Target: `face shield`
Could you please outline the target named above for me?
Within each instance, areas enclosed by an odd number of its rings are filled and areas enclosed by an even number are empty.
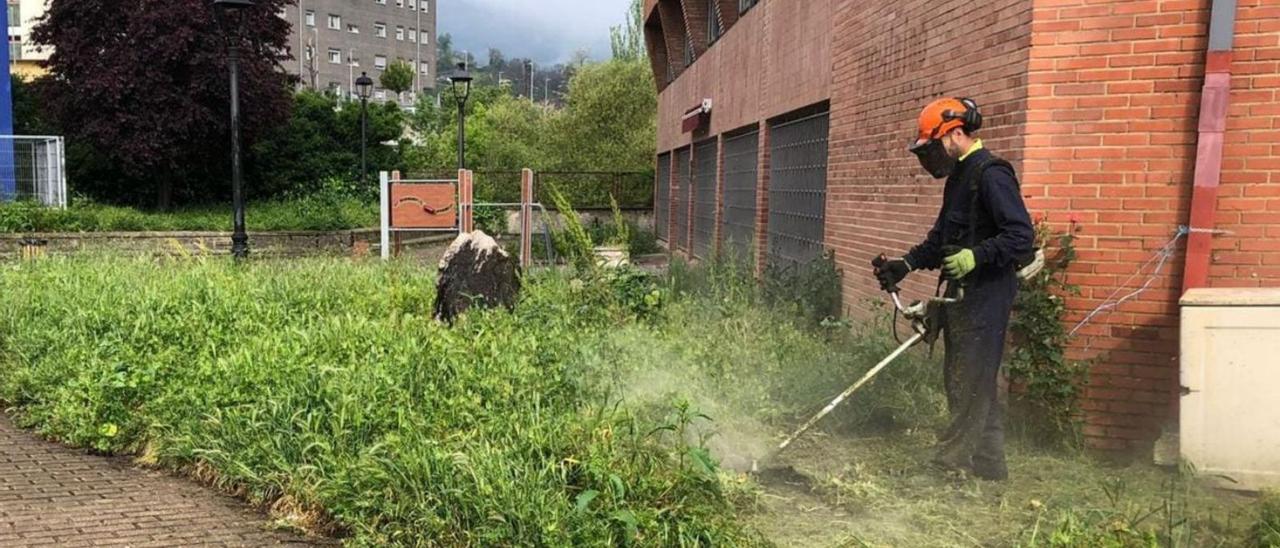
[[[918,140],[909,147],[910,151],[916,155],[922,167],[934,178],[946,178],[953,172],[957,162],[947,151],[941,138],[935,138],[924,140]]]

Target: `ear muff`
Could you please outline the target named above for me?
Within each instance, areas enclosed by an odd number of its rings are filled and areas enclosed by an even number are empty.
[[[973,133],[981,129],[983,124],[983,117],[976,102],[968,98],[958,98],[957,100],[965,106],[965,110],[958,113],[950,110],[944,111],[943,116],[944,120],[961,120],[963,124],[966,133]]]

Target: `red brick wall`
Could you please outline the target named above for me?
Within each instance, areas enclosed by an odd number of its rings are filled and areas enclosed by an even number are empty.
[[[665,151],[702,139],[732,131],[827,100],[830,96],[831,78],[831,25],[834,0],[765,0],[746,13],[672,82],[659,93],[657,132],[658,150]],[[697,106],[708,97],[714,103],[708,132],[693,135],[682,132],[680,120],[684,113]],[[705,38],[706,15],[704,10],[692,13]],[[665,0],[657,7],[660,14],[669,4],[679,10],[679,0]],[[669,24],[663,18],[664,33],[683,23],[676,21]],[[707,6],[705,1],[687,0],[685,4]],[[675,54],[668,38],[668,51]]]
[[[878,253],[900,254],[923,239],[938,214],[943,184],[927,176],[906,146],[915,138],[916,117],[927,102],[941,96],[969,96],[981,105],[987,121],[980,135],[988,146],[1017,165],[1020,161],[1026,99],[1025,91],[1031,17],[1031,0],[997,0],[978,10],[965,1],[840,0],[836,9],[833,50],[834,58],[827,210],[826,243],[835,250],[838,264],[844,269],[845,302],[854,312],[864,311],[863,300],[885,298],[870,275],[870,259]],[[922,295],[933,290],[934,275],[917,274],[904,288],[908,294]]]
[[[1033,216],[1045,215],[1059,229],[1079,223],[1079,257],[1068,277],[1082,292],[1069,300],[1069,328],[1118,291],[1141,287],[1151,269],[1135,274],[1188,220],[1210,0],[997,0],[979,10],[962,1],[823,0],[830,6],[785,11],[795,3],[765,0],[660,95],[659,150],[688,145],[691,136],[679,133],[678,115],[707,95],[716,100],[711,136],[817,102],[830,86],[831,123],[826,238],[844,272],[845,303],[853,314],[867,311],[863,301],[884,298],[869,276],[869,260],[878,252],[901,253],[924,237],[940,205],[942,184],[927,177],[904,147],[913,136],[915,116],[927,101],[943,95],[967,95],[979,101],[988,120],[980,135],[991,149],[1016,163]],[[1280,285],[1280,5],[1274,0],[1239,0],[1231,97],[1216,226],[1231,233],[1213,237],[1210,286]],[[1185,239],[1143,294],[1081,328],[1069,351],[1071,358],[1093,360],[1084,403],[1087,440],[1098,449],[1145,448],[1173,414],[1178,372],[1178,310]],[[761,124],[757,243],[763,257],[768,211],[769,131]],[[918,274],[905,288],[918,296],[932,290],[932,276]],[[807,62],[778,65],[794,50],[830,64]],[[821,19],[828,44],[805,33]],[[672,190],[689,191],[681,181]]]
[[[1031,209],[1045,214],[1061,228],[1070,217],[1080,221],[1079,258],[1068,279],[1081,287],[1082,295],[1068,300],[1071,325],[1119,291],[1123,295],[1147,282],[1152,267],[1135,276],[1135,271],[1174,236],[1178,226],[1187,223],[1196,151],[1198,113],[1207,35],[1209,0],[1176,0],[1099,3],[1083,0],[1036,0],[1030,65],[1027,133],[1023,180]],[[1275,223],[1280,217],[1280,180],[1276,128],[1280,128],[1276,98],[1280,32],[1275,25],[1280,7],[1261,8],[1261,0],[1240,1],[1236,63],[1218,212],[1219,228],[1235,231],[1234,237],[1215,237],[1211,285],[1259,285],[1280,282],[1280,246],[1264,240],[1278,235]],[[1070,349],[1072,358],[1095,360],[1084,402],[1087,436],[1092,447],[1135,450],[1147,446],[1172,416],[1178,371],[1178,310],[1185,239],[1146,292],[1081,328]]]
[[[1217,215],[1217,227],[1233,234],[1215,237],[1210,269],[1210,286],[1280,286],[1280,2],[1273,0],[1240,0],[1237,15],[1231,101],[1225,137],[1224,160]]]

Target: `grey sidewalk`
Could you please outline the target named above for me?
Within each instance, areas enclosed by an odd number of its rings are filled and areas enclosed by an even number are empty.
[[[126,459],[101,457],[42,440],[16,426],[0,412],[0,547],[28,546],[309,546],[317,541],[269,528],[266,517],[242,502],[185,479],[132,466]]]

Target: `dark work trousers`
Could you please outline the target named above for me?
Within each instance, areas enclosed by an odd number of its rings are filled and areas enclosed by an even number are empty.
[[[1004,413],[998,395],[998,375],[1003,353],[1006,332],[1018,283],[1013,271],[978,276],[966,283],[964,300],[943,306],[943,336],[945,345],[944,380],[951,422],[940,440],[936,460],[945,465],[956,468],[972,468],[980,477],[1002,476],[1006,473],[1004,451]]]

